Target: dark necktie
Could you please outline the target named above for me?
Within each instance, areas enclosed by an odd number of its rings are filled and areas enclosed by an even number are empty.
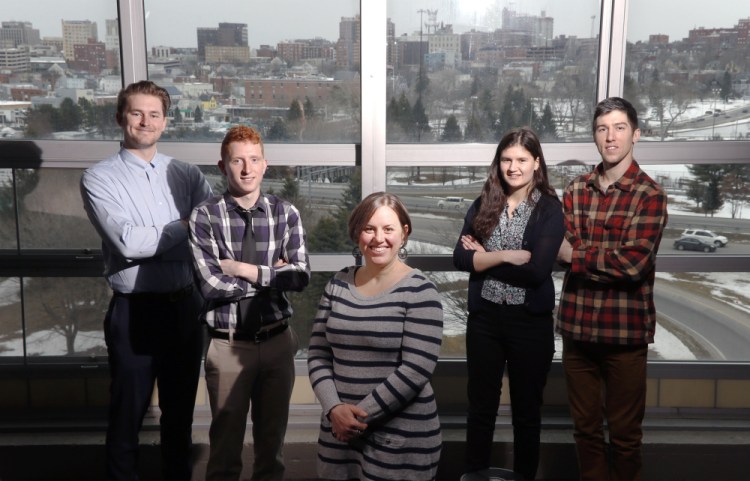
[[[247,333],[253,333],[257,332],[261,325],[261,316],[258,295],[239,300],[238,325],[238,330]],[[250,264],[256,264],[256,242],[253,229],[253,215],[256,209],[255,208],[248,210],[239,210],[240,215],[245,219],[245,229],[242,242],[241,261]]]

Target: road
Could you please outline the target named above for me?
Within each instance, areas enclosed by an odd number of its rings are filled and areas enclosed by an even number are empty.
[[[655,287],[655,303],[659,317],[665,317],[674,328],[672,332],[686,344],[696,355],[698,359],[715,360],[748,361],[748,346],[750,346],[750,315],[723,302],[714,300],[708,297],[687,292],[666,281],[657,280]]]

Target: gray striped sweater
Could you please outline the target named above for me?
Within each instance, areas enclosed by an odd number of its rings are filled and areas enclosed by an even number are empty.
[[[435,479],[442,443],[435,396],[429,382],[438,359],[442,336],[442,305],[436,287],[421,271],[414,269],[390,289],[375,296],[364,296],[353,286],[355,267],[349,267],[337,273],[327,285],[320,302],[309,343],[308,368],[311,383],[323,410],[319,439],[318,462],[318,476],[331,480],[401,480],[418,481]],[[368,429],[358,441],[348,444],[337,441],[331,434],[331,424],[324,414],[341,402],[355,404],[367,412]]]

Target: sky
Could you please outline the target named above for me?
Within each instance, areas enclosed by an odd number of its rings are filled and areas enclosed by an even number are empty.
[[[282,40],[320,37],[335,41],[338,37],[338,26],[341,17],[351,17],[359,12],[359,0],[274,0],[270,2],[256,2],[232,0],[145,0],[148,44],[154,46],[197,47],[196,27],[217,27],[219,22],[247,23],[250,47],[255,49],[261,44],[273,45]],[[418,10],[437,10],[437,23],[454,24],[454,32],[460,33],[475,27],[484,30],[499,25],[497,14],[505,7],[530,15],[541,15],[542,11],[555,20],[554,33],[587,37],[591,35],[592,15],[598,28],[600,0],[388,0],[388,17],[395,23],[397,35],[419,31],[420,17],[426,22],[429,14]],[[686,37],[691,28],[733,27],[740,18],[750,18],[750,1],[715,0],[708,4],[700,0],[634,0],[629,3],[628,39],[632,41],[647,40],[649,34],[668,34],[672,41]],[[0,20],[31,21],[43,36],[61,36],[61,19],[98,21],[100,40],[104,40],[104,19],[116,17],[116,2],[100,0],[24,0],[20,2],[1,0],[3,7],[0,11]]]

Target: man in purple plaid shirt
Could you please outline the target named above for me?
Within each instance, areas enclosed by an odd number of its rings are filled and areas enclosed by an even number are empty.
[[[593,172],[577,177],[567,188],[563,197],[566,231],[558,259],[567,266],[558,314],[557,331],[563,338],[563,360],[581,480],[638,480],[641,474],[642,422],[645,410],[648,343],[653,343],[656,320],[653,298],[656,256],[667,219],[667,197],[661,187],[642,171],[633,157],[633,149],[640,136],[636,110],[628,101],[613,96],[596,105],[592,127],[594,139],[602,160]],[[603,416],[607,423],[610,443],[605,442]]]
[[[211,339],[205,362],[206,381],[212,415],[210,431],[210,450],[205,480],[239,480],[242,469],[242,451],[248,412],[250,405],[254,444],[254,459],[252,479],[256,481],[279,481],[283,479],[284,467],[282,452],[294,379],[294,357],[298,347],[298,338],[288,323],[293,311],[285,291],[302,291],[310,280],[310,271],[305,232],[297,208],[276,196],[261,193],[261,183],[267,167],[262,140],[256,129],[237,125],[228,131],[222,143],[218,166],[227,179],[228,190],[196,207],[190,219],[190,237],[199,286],[208,306],[205,318]]]

